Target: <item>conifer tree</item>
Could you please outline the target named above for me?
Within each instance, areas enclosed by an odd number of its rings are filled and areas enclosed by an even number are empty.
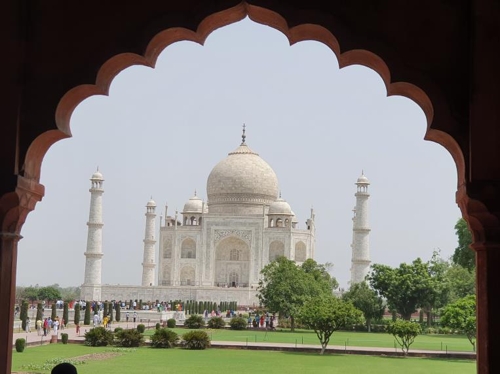
[[[84,319],[84,325],[90,325],[91,315],[91,304],[90,302],[86,302],[86,305]]]
[[[79,303],[75,305],[74,310],[74,321],[75,325],[78,325],[80,321],[80,315],[81,307]]]

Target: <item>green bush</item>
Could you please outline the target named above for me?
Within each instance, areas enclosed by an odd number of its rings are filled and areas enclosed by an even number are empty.
[[[69,306],[68,302],[64,302],[63,307],[63,318],[62,316],[65,325],[68,325],[69,321]]]
[[[120,331],[116,333],[115,338],[115,345],[122,347],[139,347],[143,343],[144,339],[143,334],[137,330],[139,329],[126,329]]]
[[[167,327],[170,328],[175,328],[176,326],[176,320],[173,318],[167,320]]]
[[[155,348],[174,348],[177,343],[179,339],[178,335],[173,331],[169,329],[165,328],[159,328],[161,329],[156,329],[154,333],[151,337],[151,346]]]
[[[97,327],[91,329],[85,333],[85,345],[94,347],[99,346],[105,346],[113,344],[113,333],[105,329],[105,328],[101,326]]]
[[[23,301],[21,305],[20,316],[20,317],[22,324],[22,330],[25,331],[26,329],[27,320],[28,316],[28,308],[29,306],[27,301]]]
[[[124,330],[124,329],[120,327],[116,327],[114,330],[114,333],[117,333]]]
[[[204,326],[204,321],[202,316],[192,314],[194,315],[192,315],[184,321],[184,327],[192,329],[198,329]]]
[[[214,329],[219,329],[224,328],[226,324],[223,318],[221,317],[214,317],[210,319],[207,324],[208,327]]]
[[[210,339],[208,335],[205,331],[191,331],[182,335],[183,340],[182,345],[184,348],[202,350],[210,347]]]
[[[80,323],[80,312],[81,308],[79,303],[75,305],[74,310],[74,324],[77,325]]]
[[[90,325],[91,315],[91,304],[90,302],[86,302],[85,312],[84,317],[84,325]]]
[[[51,308],[51,319],[54,321],[56,319],[57,313],[57,306],[55,302],[53,302]]]
[[[158,330],[161,328],[161,324],[160,323],[156,323],[155,325],[155,329]]]
[[[25,348],[26,344],[26,340],[23,338],[18,338],[17,340],[16,338],[15,344],[16,352],[23,352]]]
[[[137,331],[142,334],[143,333],[145,332],[145,325],[143,324],[138,324],[137,327]]]
[[[117,303],[115,303],[115,318],[116,322],[120,322],[121,318],[121,306],[119,302]]]
[[[68,334],[66,333],[61,333],[61,340],[63,344],[67,344],[68,342]]]
[[[234,330],[245,330],[247,327],[247,320],[241,317],[234,317],[230,320],[229,324],[231,329]]]

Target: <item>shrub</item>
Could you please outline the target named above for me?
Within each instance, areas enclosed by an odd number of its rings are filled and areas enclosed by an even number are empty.
[[[63,344],[67,344],[68,342],[68,334],[66,333],[61,333],[61,340]]]
[[[145,325],[143,324],[138,324],[137,327],[137,331],[142,334],[143,332],[144,334],[145,329]]]
[[[66,326],[69,322],[69,307],[68,302],[64,302],[63,307],[63,317],[64,323]]]
[[[173,318],[167,320],[167,327],[170,328],[175,328],[176,326],[176,320]]]
[[[16,338],[15,344],[16,352],[23,352],[25,348],[26,344],[26,340],[23,338],[18,338],[17,340]]]
[[[177,343],[179,339],[178,335],[173,331],[167,328],[158,328],[151,337],[151,346],[155,348],[173,348]]]
[[[81,308],[79,303],[75,305],[74,310],[74,324],[77,325],[80,323],[80,312]]]
[[[114,330],[114,333],[117,333],[124,330],[124,329],[120,327],[116,327]]]
[[[91,320],[90,316],[91,310],[91,304],[90,302],[86,302],[84,318],[84,325],[90,325],[90,320]]]
[[[52,303],[51,315],[51,319],[54,321],[56,319],[57,313],[57,308],[56,310],[57,306],[56,303]]]
[[[116,332],[115,339],[115,345],[122,347],[139,347],[143,342],[144,338],[141,332],[138,331],[138,329],[123,329],[117,333]]]
[[[28,308],[29,306],[27,301],[23,301],[21,305],[20,316],[20,318],[22,322],[22,330],[25,331],[26,329],[27,320],[28,316]]]
[[[158,330],[161,328],[161,324],[160,323],[156,323],[155,325],[155,329]]]
[[[194,329],[198,329],[204,326],[204,321],[201,315],[192,315],[184,321],[184,326],[187,328]]]
[[[183,340],[182,344],[184,348],[202,350],[210,347],[210,339],[208,335],[205,331],[191,331],[186,333],[182,335]]]
[[[209,328],[216,329],[220,329],[225,327],[225,322],[223,318],[221,317],[214,317],[210,319],[207,324]]]
[[[414,339],[421,333],[421,329],[420,324],[404,320],[397,320],[388,326],[387,331],[394,336],[395,339],[400,346],[405,356],[408,354],[409,348],[414,341]]]
[[[234,317],[230,320],[229,324],[231,329],[234,330],[245,330],[247,327],[247,320],[241,317]]]
[[[105,328],[101,326],[94,328],[90,329],[89,331],[85,333],[85,345],[94,347],[99,346],[105,346],[113,344],[113,333],[105,329]]]
[[[120,322],[121,318],[121,306],[119,302],[117,303],[115,303],[115,318],[116,322]]]

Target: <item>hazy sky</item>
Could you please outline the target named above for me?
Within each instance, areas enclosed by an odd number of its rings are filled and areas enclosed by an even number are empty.
[[[71,119],[73,138],[61,141],[50,148],[44,160],[41,180],[47,194],[28,217],[19,246],[18,285],[79,285],[83,282],[90,195],[90,177],[98,165],[105,178],[103,202],[103,283],[139,285],[141,281],[146,202],[153,196],[158,205],[157,229],[167,201],[171,216],[196,192],[206,200],[206,181],[211,169],[241,142],[241,125],[247,124],[247,144],[272,166],[277,174],[282,194],[297,215],[301,229],[314,206],[317,228],[316,261],[334,263],[333,274],[345,288],[350,277],[352,226],[352,210],[355,204],[355,182],[362,169],[370,181],[370,248],[372,262],[395,266],[419,257],[428,260],[435,249],[440,249],[444,258],[450,257],[456,245],[454,226],[460,214],[454,199],[456,188],[456,169],[451,157],[440,145],[423,140],[426,124],[424,114],[414,102],[402,97],[386,97],[385,86],[376,72],[359,65],[339,70],[336,56],[322,43],[307,41],[291,46],[281,32],[246,20],[212,32],[204,47],[191,42],[179,42],[164,49],[155,68],[131,67],[117,76],[112,83],[109,97],[91,97],[76,109]]]

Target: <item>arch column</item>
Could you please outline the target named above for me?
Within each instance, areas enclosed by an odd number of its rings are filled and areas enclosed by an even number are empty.
[[[0,331],[0,373],[10,373],[12,360],[13,329],[14,319],[13,307],[15,303],[16,275],[17,267],[18,242],[22,237],[20,234],[21,228],[24,223],[29,212],[33,210],[37,202],[40,201],[44,194],[44,187],[33,180],[19,176],[12,181],[13,185],[12,192],[4,194],[0,199],[0,301],[0,319],[3,328]]]
[[[471,245],[476,254],[476,275],[477,309],[476,313],[477,319],[477,365],[478,373],[500,373],[500,360],[497,359],[498,352],[500,352],[500,318],[498,318],[498,301],[500,297],[499,284],[500,286],[500,272],[498,268],[500,261],[500,242],[477,242]]]

